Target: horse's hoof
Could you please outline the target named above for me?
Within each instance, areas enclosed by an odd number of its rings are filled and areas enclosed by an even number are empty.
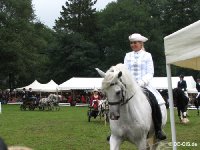
[[[186,124],[190,121],[188,120],[190,119],[184,118],[181,120],[181,123]]]

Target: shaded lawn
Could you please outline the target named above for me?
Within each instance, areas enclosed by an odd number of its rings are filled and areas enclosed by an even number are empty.
[[[0,114],[0,135],[5,141],[9,145],[16,145],[27,146],[32,148],[36,150],[70,150],[105,150],[109,149],[109,145],[106,141],[106,138],[109,133],[109,125],[105,126],[103,121],[98,118],[96,119],[92,118],[90,123],[88,122],[87,113],[87,107],[61,107],[61,110],[53,112],[49,111],[41,111],[37,110],[33,111],[20,111],[19,105],[2,105],[2,114]],[[183,125],[179,123],[178,117],[175,118],[176,122],[177,142],[185,142],[196,143],[198,147],[186,146],[179,146],[178,150],[200,150],[200,116],[195,115],[197,114],[195,110],[189,110],[190,119],[190,123],[186,125]],[[169,113],[168,116],[168,121],[166,126],[164,130],[167,134],[168,139],[166,143],[171,142],[171,132],[169,118]],[[131,143],[125,142],[121,147],[122,150],[126,150],[137,149]],[[175,109],[175,115],[177,114]]]

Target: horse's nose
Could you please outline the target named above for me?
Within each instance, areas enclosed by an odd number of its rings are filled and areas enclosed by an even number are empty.
[[[110,112],[110,119],[113,120],[118,120],[120,116],[119,113]]]

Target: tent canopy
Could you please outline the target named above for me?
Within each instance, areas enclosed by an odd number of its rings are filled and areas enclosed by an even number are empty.
[[[151,84],[154,88],[159,89],[168,89],[168,82],[167,77],[154,77],[151,82]],[[187,85],[187,89],[188,93],[197,93],[196,87],[196,83],[193,77],[191,76],[185,76],[184,79],[186,81]],[[172,77],[172,88],[176,88],[178,83],[178,81],[181,79],[178,77]]]
[[[70,79],[63,83],[58,86],[59,90],[63,90],[80,89],[92,89],[96,88],[101,89],[102,82],[103,78],[82,78],[74,77]],[[168,89],[168,86],[167,77],[154,77],[152,81],[151,82],[152,86],[157,89]],[[184,79],[187,83],[187,89],[189,93],[193,93],[197,91],[195,91],[196,84],[192,76],[185,76]],[[177,84],[180,79],[179,77],[172,77],[172,82],[173,88],[176,88],[177,86]]]
[[[64,90],[79,89],[92,89],[96,88],[101,89],[102,82],[103,78],[80,78],[74,77],[70,79],[63,83],[58,86],[59,88],[59,90]]]
[[[34,82],[29,85],[25,86],[25,87],[18,88],[15,90],[22,90],[24,88],[27,90],[30,88],[32,88],[32,91],[39,91],[42,84],[40,83],[36,80]]]
[[[43,84],[41,85],[40,90],[42,92],[56,92],[58,88],[58,84],[57,84],[52,80],[48,82],[49,83]]]
[[[165,37],[164,40],[165,51],[166,59],[166,63],[169,64],[173,64],[177,66],[194,69],[196,70],[200,70],[200,20],[182,29],[177,31],[172,34]]]
[[[58,84],[57,84],[52,80],[49,82],[45,84],[43,84],[39,83],[36,79],[34,82],[27,86],[19,88],[16,89],[18,90],[22,90],[24,87],[27,91],[29,88],[32,88],[32,91],[39,92],[56,92],[58,87]]]

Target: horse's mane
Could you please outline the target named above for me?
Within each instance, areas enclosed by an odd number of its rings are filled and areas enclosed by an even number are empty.
[[[130,91],[134,91],[137,89],[135,88],[140,89],[136,82],[133,78],[132,76],[124,64],[117,64],[116,66],[112,66],[106,73],[104,78],[102,82],[102,89],[105,89],[109,87],[111,83],[113,83],[117,81],[118,80],[117,76],[120,71],[122,72],[121,81],[126,85],[126,89],[128,89]]]

